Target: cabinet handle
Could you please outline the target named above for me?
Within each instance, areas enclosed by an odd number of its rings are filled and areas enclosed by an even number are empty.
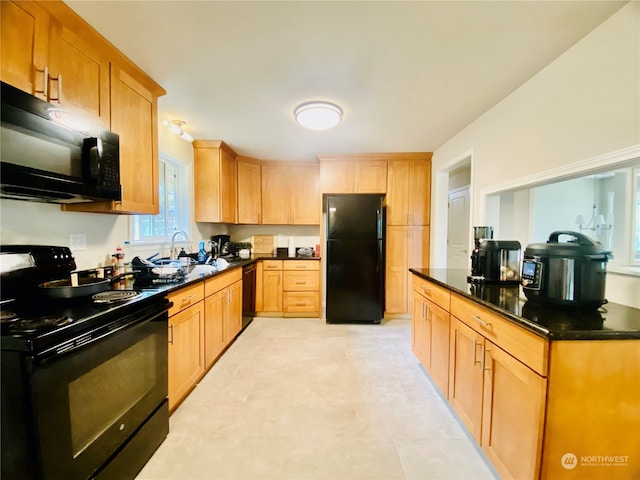
[[[475,320],[482,326],[489,329],[491,328],[491,323],[486,322],[479,317],[475,315],[472,314],[471,317]]]
[[[191,303],[191,301],[195,296],[196,295],[191,295],[182,299],[182,305],[185,305]]]
[[[422,288],[424,292],[427,296],[431,296],[431,289],[425,286],[422,286]]]
[[[298,302],[297,301],[296,306],[304,306],[307,304],[304,302]]]
[[[296,269],[306,269],[306,266],[304,265],[296,265]]]
[[[422,303],[422,319],[426,320],[426,303]]]
[[[62,103],[62,76],[60,73],[58,76],[58,83],[57,81],[58,89],[57,87],[58,93],[58,99],[57,99],[59,103]]]
[[[173,324],[169,324],[170,335],[169,344],[174,344],[174,326]]]
[[[481,370],[484,371],[482,372],[491,370],[491,368],[485,368],[485,354],[490,351],[483,345],[482,347],[481,356],[482,354],[481,365]]]
[[[47,99],[48,101],[48,66],[45,66],[43,72],[43,90],[42,92],[46,100]]]
[[[476,358],[477,346],[481,346],[483,350],[484,349],[484,345],[474,340],[474,347],[473,365],[475,366],[482,363],[484,361],[478,360]]]
[[[305,285],[306,283],[306,281],[297,281],[296,284],[299,285]]]

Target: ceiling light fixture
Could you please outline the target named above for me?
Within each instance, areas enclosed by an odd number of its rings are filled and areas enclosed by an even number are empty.
[[[177,135],[181,138],[189,142],[193,142],[193,137],[189,134],[183,130],[182,126],[186,124],[186,122],[179,120],[163,120],[162,125],[169,128],[171,132]]]
[[[295,117],[298,123],[304,127],[313,130],[325,130],[336,126],[340,121],[343,113],[340,107],[331,103],[323,101],[306,102],[295,108]]]

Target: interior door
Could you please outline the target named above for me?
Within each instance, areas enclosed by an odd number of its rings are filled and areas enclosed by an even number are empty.
[[[469,205],[470,201],[469,188],[467,187],[449,193],[448,224],[447,263],[447,268],[470,269],[470,253],[468,247],[470,237],[469,222]]]

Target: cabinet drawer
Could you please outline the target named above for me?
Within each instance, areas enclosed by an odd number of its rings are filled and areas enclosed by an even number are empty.
[[[319,261],[313,260],[293,260],[289,261],[283,261],[284,267],[283,265],[284,270],[295,270],[297,271],[302,270],[306,270],[319,271]]]
[[[265,270],[282,270],[283,268],[283,261],[281,260],[262,260],[263,268]]]
[[[242,279],[242,268],[238,268],[232,271],[217,275],[215,277],[205,280],[205,290],[204,295],[207,297],[238,281]]]
[[[204,299],[204,282],[201,281],[195,284],[185,287],[175,292],[173,292],[168,295],[168,299],[173,302],[173,306],[169,310],[169,317]]]
[[[546,377],[548,365],[548,341],[526,330],[507,319],[457,295],[451,294],[451,314],[504,350],[512,356],[516,358],[541,375]]]
[[[320,310],[319,292],[284,292],[284,313],[312,313],[319,312]]]
[[[283,285],[285,291],[319,291],[319,273],[316,271],[290,271],[284,270],[284,278]]]
[[[450,301],[451,295],[448,289],[441,287],[414,274],[412,281],[412,286],[415,291],[447,311],[450,311]]]

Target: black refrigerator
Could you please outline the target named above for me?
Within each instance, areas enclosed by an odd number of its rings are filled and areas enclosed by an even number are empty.
[[[380,323],[383,317],[384,307],[384,223],[383,196],[370,194],[351,194],[349,195],[329,195],[325,197],[325,208],[327,221],[326,236],[327,240],[326,255],[326,323]]]

